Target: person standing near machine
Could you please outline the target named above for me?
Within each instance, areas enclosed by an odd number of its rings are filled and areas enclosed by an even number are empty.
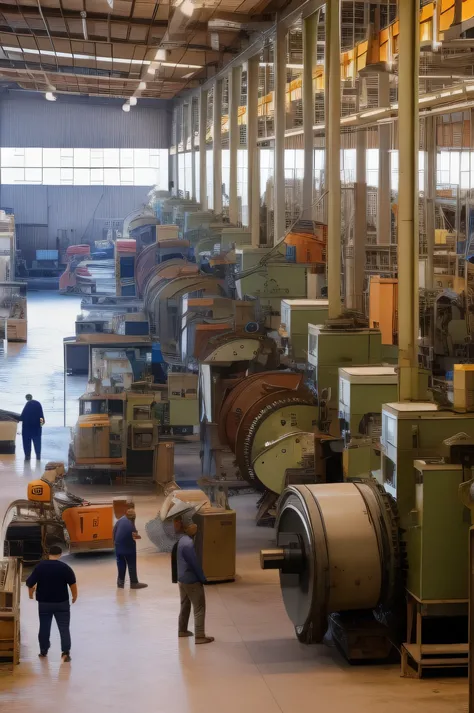
[[[26,461],[31,460],[31,447],[33,441],[33,444],[37,460],[41,459],[41,447],[42,427],[45,422],[43,410],[41,403],[33,398],[31,394],[27,394],[25,398],[27,402],[24,407],[21,414],[20,419],[22,423],[22,435],[23,447]]]
[[[174,531],[180,535],[180,539],[173,549],[172,560],[173,581],[177,579],[180,595],[180,609],[178,625],[178,636],[182,638],[194,635],[187,629],[192,605],[194,614],[195,628],[195,644],[206,644],[214,641],[214,637],[206,636],[205,631],[205,619],[206,607],[204,585],[207,581],[196,555],[193,539],[197,531],[197,525],[192,522],[192,513],[185,513],[173,519]]]
[[[140,589],[145,588],[149,585],[138,581],[137,568],[136,540],[141,539],[141,537],[138,533],[135,526],[136,514],[134,508],[129,508],[124,516],[123,516],[115,523],[113,534],[118,570],[117,586],[120,590],[124,588],[127,569],[128,568],[131,589]]]
[[[30,599],[34,598],[35,590],[38,607],[40,625],[38,638],[40,647],[40,658],[46,658],[50,645],[50,637],[52,618],[56,620],[60,635],[63,662],[71,662],[70,652],[71,646],[69,588],[72,596],[72,604],[76,601],[78,596],[76,578],[73,570],[65,563],[59,561],[62,554],[61,546],[53,545],[49,551],[49,558],[38,563],[26,581]]]

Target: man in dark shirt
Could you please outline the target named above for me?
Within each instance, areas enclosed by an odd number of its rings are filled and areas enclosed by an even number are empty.
[[[42,426],[45,422],[43,410],[40,402],[34,400],[31,394],[27,394],[26,399],[27,403],[24,407],[19,420],[22,421],[22,433],[23,447],[26,461],[31,460],[31,444],[33,443],[37,459],[41,459],[41,442]]]
[[[71,639],[70,634],[70,618],[69,587],[72,597],[72,604],[77,600],[77,586],[74,571],[66,564],[59,561],[62,553],[61,546],[52,545],[49,552],[49,559],[41,561],[35,568],[26,581],[29,592],[30,599],[34,598],[35,589],[38,606],[40,624],[39,633],[40,657],[46,657],[50,646],[50,635],[52,619],[54,615],[60,634],[63,662],[70,662]]]
[[[137,532],[135,524],[136,514],[134,508],[127,509],[126,515],[120,518],[115,524],[113,531],[113,536],[115,548],[118,572],[117,587],[122,589],[124,588],[126,572],[128,567],[131,589],[140,589],[145,588],[149,585],[138,581],[137,568],[136,539],[137,540],[142,538]]]
[[[176,557],[175,565],[180,595],[180,609],[178,625],[178,634],[179,638],[192,636],[192,632],[187,629],[192,605],[194,614],[195,644],[205,644],[213,642],[215,638],[205,635],[205,615],[206,609],[205,594],[203,585],[207,581],[196,555],[193,539],[197,531],[197,526],[192,521],[192,514],[186,512],[173,520],[175,532],[181,536],[171,557]]]

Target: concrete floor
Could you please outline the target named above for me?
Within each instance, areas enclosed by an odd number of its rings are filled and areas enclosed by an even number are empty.
[[[169,556],[158,554],[143,532],[146,521],[156,515],[160,502],[155,495],[142,492],[135,497],[139,529],[145,537],[139,543],[139,577],[150,585],[145,591],[115,590],[115,563],[112,555],[67,557],[67,561],[75,568],[80,596],[72,611],[73,663],[60,665],[58,636],[54,631],[49,659],[44,661],[37,658],[37,623],[36,604],[28,599],[26,587],[22,594],[21,630],[22,634],[21,664],[11,673],[0,675],[0,710],[10,713],[83,713],[88,710],[147,713],[178,711],[182,713],[207,713],[209,709],[234,713],[305,713],[343,711],[354,713],[448,713],[467,712],[467,679],[415,680],[400,679],[398,666],[349,667],[331,645],[307,647],[297,642],[283,607],[276,572],[259,570],[258,550],[272,542],[272,531],[254,527],[255,496],[236,496],[231,503],[238,513],[237,582],[206,587],[208,610],[207,631],[217,638],[214,644],[196,648],[191,638],[178,640],[176,630],[178,607],[177,587],[171,583]],[[43,471],[40,463],[25,470],[20,448],[15,456],[0,456],[0,522],[10,500],[24,496],[26,481]],[[68,430],[52,427],[44,430],[43,461],[65,459],[67,455]],[[47,388],[49,364],[38,361],[35,365],[37,397],[44,400],[49,396],[38,387]],[[92,499],[115,495],[116,490],[90,487],[76,490]],[[25,391],[21,369],[17,367],[16,378],[20,394]],[[186,455],[177,467],[185,474],[191,458]]]

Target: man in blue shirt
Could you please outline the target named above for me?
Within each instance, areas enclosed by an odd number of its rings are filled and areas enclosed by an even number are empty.
[[[35,401],[30,393],[25,396],[27,402],[23,409],[20,418],[22,425],[22,435],[23,447],[26,461],[31,460],[31,444],[33,443],[37,460],[41,459],[41,444],[42,426],[45,421],[42,406],[36,399]]]
[[[206,608],[205,595],[203,584],[207,581],[196,555],[193,539],[197,531],[197,526],[192,521],[192,515],[187,512],[173,520],[175,532],[181,535],[176,548],[177,579],[180,593],[180,601],[179,626],[178,637],[190,637],[193,633],[188,630],[188,624],[192,605],[194,614],[195,628],[195,644],[204,644],[213,642],[215,638],[205,635],[205,612]]]
[[[137,568],[136,540],[141,539],[140,535],[137,532],[135,524],[136,514],[134,509],[130,508],[123,517],[116,522],[113,530],[113,534],[117,563],[118,572],[117,587],[122,589],[124,588],[126,572],[128,567],[131,589],[140,589],[145,588],[149,585],[138,581]]]
[[[50,645],[50,634],[53,615],[60,633],[62,656],[64,662],[71,662],[70,653],[71,644],[70,627],[70,613],[69,588],[72,596],[72,603],[75,603],[78,594],[76,580],[74,572],[67,564],[59,561],[62,553],[61,547],[57,545],[52,545],[49,551],[49,559],[41,561],[35,568],[26,581],[29,592],[30,599],[33,599],[36,590],[40,624],[39,632],[40,658],[46,658]]]

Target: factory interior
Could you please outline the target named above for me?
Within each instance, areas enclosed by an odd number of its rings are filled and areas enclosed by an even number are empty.
[[[85,710],[201,713],[221,706],[228,713],[343,713],[474,713],[474,0],[0,0],[0,541],[0,709],[12,713],[74,713]],[[36,572],[52,566],[58,548],[77,581],[71,600],[39,598],[54,583],[31,585]],[[66,646],[57,602],[70,612],[72,645]],[[55,605],[50,649],[44,647],[44,612]],[[129,527],[138,581],[118,534]],[[182,608],[193,603],[188,632]]]

